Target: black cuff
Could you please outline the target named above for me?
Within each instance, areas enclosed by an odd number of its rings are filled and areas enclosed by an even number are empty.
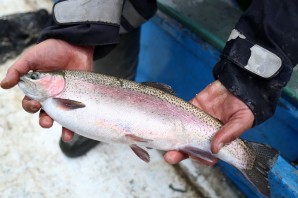
[[[41,42],[45,40],[50,38],[59,39],[78,45],[85,45],[90,46],[107,45],[114,44],[118,43],[119,35],[119,27],[110,25],[100,24],[82,24],[80,25],[52,25],[48,27],[43,30],[39,39],[38,38],[38,42]]]
[[[278,101],[280,97],[282,88],[287,84],[287,80],[281,80],[280,76],[270,79],[265,79],[252,74],[237,66],[230,61],[225,59],[221,59],[215,66],[213,70],[213,74],[215,78],[219,80],[229,91],[241,100],[249,107],[255,116],[254,125],[260,124],[270,118],[274,114]]]
[[[40,36],[36,42],[39,43],[50,38],[63,40],[75,45],[90,46],[95,46],[94,57],[95,60],[102,57],[106,55],[115,47],[118,42],[119,38],[119,28],[120,27],[106,24],[92,24],[70,25],[57,25],[51,16],[50,20],[46,28],[42,31]]]

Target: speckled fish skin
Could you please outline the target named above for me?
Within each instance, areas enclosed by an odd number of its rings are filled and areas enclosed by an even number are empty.
[[[61,125],[83,136],[100,141],[114,143],[121,143],[143,147],[148,147],[166,151],[171,150],[175,150],[182,151],[191,155],[209,160],[213,157],[218,158],[232,165],[240,170],[252,170],[256,162],[256,153],[248,143],[240,139],[238,139],[223,147],[218,154],[212,154],[210,150],[212,136],[223,126],[220,122],[191,104],[173,95],[159,89],[130,81],[113,77],[88,72],[70,71],[62,71],[57,73],[36,73],[37,77],[32,78],[33,72],[21,77],[19,85],[26,95],[36,100],[40,101],[45,112]],[[56,99],[60,99],[79,102],[78,108],[68,108],[68,105],[61,105]],[[46,83],[42,83],[44,76],[56,77],[49,81],[53,84],[57,81],[56,85],[45,85]],[[39,96],[34,96],[35,92],[39,92]]]

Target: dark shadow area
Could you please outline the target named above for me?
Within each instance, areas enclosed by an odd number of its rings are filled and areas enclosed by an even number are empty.
[[[0,17],[0,65],[6,61],[11,58],[13,58],[20,54],[23,50],[23,49],[36,42],[37,39],[40,32],[46,25],[49,19],[49,13],[44,9],[33,12],[29,12],[9,15]]]

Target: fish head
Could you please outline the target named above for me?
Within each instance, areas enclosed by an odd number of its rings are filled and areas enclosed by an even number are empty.
[[[64,90],[65,84],[64,72],[30,72],[25,75],[21,76],[19,80],[18,85],[23,92],[30,98],[38,101],[41,102],[49,98],[54,97],[61,93]]]

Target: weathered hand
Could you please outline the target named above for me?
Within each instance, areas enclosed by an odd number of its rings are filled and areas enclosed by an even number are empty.
[[[27,74],[30,70],[39,71],[44,71],[67,70],[79,70],[90,71],[92,67],[93,55],[93,47],[89,47],[77,46],[73,45],[61,40],[49,39],[31,48],[24,53],[9,69],[7,73],[5,78],[2,80],[1,85],[2,88],[7,89],[11,88],[17,84],[21,75]],[[29,98],[25,97],[22,103],[24,109],[28,112],[32,113],[36,113],[41,107],[40,103]],[[40,120],[39,122],[42,127],[48,128],[52,126],[53,120],[44,112],[40,110]],[[63,128],[63,139],[67,141],[67,140],[71,139],[73,133]]]
[[[212,153],[218,153],[221,148],[226,144],[232,141],[237,138],[247,130],[253,126],[254,116],[250,109],[240,100],[228,91],[219,81],[215,81],[204,89],[191,100],[191,103],[218,119],[225,125],[216,133],[211,142],[211,149]],[[169,151],[163,156],[168,163],[173,164],[179,163],[179,162],[188,157],[186,154],[176,151]],[[194,159],[194,160],[207,165],[213,165],[218,161],[209,162],[205,160],[201,159]]]

